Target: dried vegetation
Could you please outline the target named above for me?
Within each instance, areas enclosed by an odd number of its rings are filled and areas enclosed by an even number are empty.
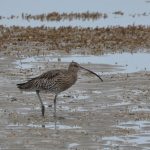
[[[36,15],[26,14],[22,13],[22,19],[28,20],[33,19],[33,20],[48,21],[55,21],[66,20],[70,20],[70,21],[74,19],[90,20],[88,19],[96,20],[102,18],[106,18],[108,17],[106,13],[94,12],[90,12],[86,11],[88,12],[76,13],[63,13],[53,12],[45,14],[44,13],[42,14]]]
[[[68,27],[52,28],[42,27],[38,27],[34,28],[28,27],[27,28],[23,27],[12,27],[8,28],[3,26],[0,26],[0,50],[6,51],[6,53],[9,48],[9,51],[15,50],[19,51],[23,51],[26,44],[26,49],[34,50],[38,50],[39,51],[43,49],[50,51],[51,50],[63,50],[67,52],[71,51],[72,49],[76,49],[85,50],[89,51],[94,54],[99,53],[103,53],[121,51],[136,51],[140,49],[149,49],[150,47],[150,27],[140,26],[117,27],[99,28],[88,28]]]

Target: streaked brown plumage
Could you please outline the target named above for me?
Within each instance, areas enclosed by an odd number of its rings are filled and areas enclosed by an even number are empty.
[[[79,70],[79,69],[83,69],[90,72],[91,73],[95,75],[102,81],[103,81],[100,76],[93,72],[81,66],[77,63],[75,62],[71,62],[68,68],[69,69],[66,69],[52,70],[42,74],[42,75],[39,76],[32,79],[25,83],[17,84],[17,87],[22,90],[27,91],[36,91],[36,93],[40,101],[42,109],[42,114],[44,117],[45,108],[41,99],[40,94],[39,96],[40,91],[47,91],[55,94],[54,103],[54,117],[56,114],[56,100],[57,96],[59,93],[64,91],[71,87],[76,82],[77,78],[77,74]]]

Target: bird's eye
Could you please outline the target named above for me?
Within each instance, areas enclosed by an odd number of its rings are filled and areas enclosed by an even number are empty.
[[[76,64],[74,64],[74,67],[78,67],[78,65]]]

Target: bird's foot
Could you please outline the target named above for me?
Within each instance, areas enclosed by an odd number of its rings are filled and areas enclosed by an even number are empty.
[[[55,119],[57,117],[55,112],[53,116]]]
[[[44,116],[45,112],[45,106],[43,104],[41,109],[42,111],[42,116]]]
[[[48,107],[52,107],[51,103],[50,105],[49,103]]]

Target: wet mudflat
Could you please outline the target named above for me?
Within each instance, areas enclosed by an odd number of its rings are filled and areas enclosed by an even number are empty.
[[[74,1],[66,0],[62,0],[61,3],[56,1],[39,1],[35,4],[34,0],[27,1],[13,0],[1,1],[0,10],[0,108],[0,149],[4,150],[8,149],[21,150],[99,150],[149,150],[150,148],[150,47],[150,18],[149,1],[138,0],[134,1],[128,0],[112,0],[108,1],[100,0],[95,0],[86,2],[79,0]],[[53,118],[53,102],[54,96],[50,93],[42,93],[41,96],[44,102],[46,109],[45,117],[42,117],[39,100],[34,92],[21,92],[17,89],[16,85],[49,70],[54,69],[67,68],[70,61],[75,61],[97,73],[101,76],[104,82],[99,81],[97,78],[83,71],[79,72],[78,81],[73,87],[63,93],[59,94],[57,104],[57,117]],[[8,5],[12,7],[9,10]]]
[[[79,73],[78,82],[73,87],[59,95],[57,106],[57,118],[53,118],[53,95],[49,93],[41,93],[46,107],[46,114],[44,118],[41,115],[40,105],[35,93],[34,92],[22,93],[17,89],[15,85],[45,71],[56,68],[66,68],[69,63],[65,61],[59,62],[58,60],[47,63],[47,59],[43,59],[40,57],[42,61],[31,61],[27,62],[29,66],[24,68],[24,63],[24,59],[20,59],[23,63],[21,64],[16,63],[16,58],[13,56],[5,56],[0,59],[1,80],[0,89],[0,114],[1,118],[0,123],[0,149],[60,149],[64,150],[83,149],[149,149],[150,145],[149,139],[150,135],[149,131],[150,127],[150,107],[149,103],[150,99],[150,78],[149,71],[145,70],[135,73],[126,73],[116,72],[121,67],[116,64],[99,64],[93,63],[89,64],[84,61],[83,65],[100,74],[105,82],[102,83],[96,78],[84,72]],[[42,65],[38,69],[36,63]]]

